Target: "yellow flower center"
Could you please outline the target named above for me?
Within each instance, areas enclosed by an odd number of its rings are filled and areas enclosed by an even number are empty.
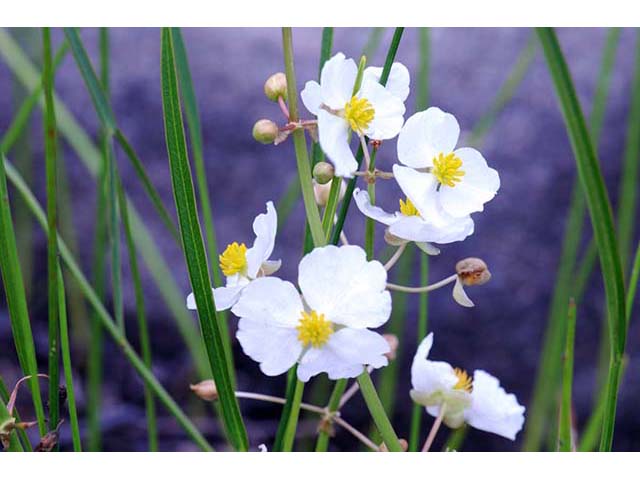
[[[420,216],[420,215],[417,209],[413,203],[412,203],[408,197],[407,197],[405,201],[404,202],[401,198],[399,201],[400,205],[400,211],[403,215],[408,216]]]
[[[247,266],[246,254],[247,248],[244,243],[240,244],[234,242],[228,245],[224,252],[219,257],[220,267],[225,276],[230,276],[244,271]]]
[[[473,389],[472,378],[468,375],[466,371],[455,367],[454,372],[458,379],[458,381],[453,388],[456,389],[466,391],[467,393],[471,393]]]
[[[368,128],[375,115],[375,111],[371,103],[366,99],[353,96],[349,102],[347,102],[344,108],[344,114],[345,118],[349,123],[352,130],[361,133]]]
[[[456,156],[453,152],[447,154],[441,153],[433,159],[433,168],[432,172],[440,184],[445,185],[450,187],[454,187],[456,183],[461,181],[465,173],[461,168],[463,164],[461,159]]]
[[[302,311],[298,326],[296,328],[298,332],[298,340],[306,347],[310,345],[315,348],[321,347],[326,344],[329,338],[334,331],[331,322],[325,319],[324,314],[319,314],[313,309],[310,313]]]

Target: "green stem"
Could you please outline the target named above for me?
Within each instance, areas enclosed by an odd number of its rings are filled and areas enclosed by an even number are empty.
[[[399,452],[403,451],[396,434],[387,416],[368,372],[365,370],[362,374],[358,376],[358,382],[369,411],[388,450],[392,452]]]
[[[348,379],[338,379],[336,382],[328,403],[327,408],[329,414],[331,414],[338,411],[341,398],[345,391],[348,383]],[[325,429],[321,429],[318,435],[315,450],[317,452],[325,452],[328,450],[329,438],[330,440],[329,432]]]
[[[292,398],[292,403],[288,423],[287,421],[282,443],[282,452],[291,452],[293,448],[299,415],[303,392],[304,392],[304,383],[296,379],[295,382],[294,392]]]
[[[67,400],[72,436],[73,447],[75,452],[82,452],[79,423],[76,405],[72,368],[66,306],[64,281],[61,268],[58,263],[57,267],[58,283],[58,291],[59,297],[58,301],[60,326],[60,343],[67,395]]]
[[[49,357],[49,418],[48,427],[50,432],[57,429],[59,418],[59,341],[58,298],[58,272],[57,257],[58,253],[57,238],[57,203],[56,199],[57,183],[57,134],[55,112],[53,102],[53,80],[50,30],[43,27],[42,32],[44,65],[43,72],[43,84],[45,100],[44,131],[45,140],[47,225],[49,233],[47,245],[48,287]]]
[[[576,305],[572,298],[569,303],[567,327],[564,357],[563,372],[562,399],[560,413],[558,444],[558,450],[568,452],[573,450],[574,446],[572,431],[572,386],[573,380],[574,350],[576,323]]]

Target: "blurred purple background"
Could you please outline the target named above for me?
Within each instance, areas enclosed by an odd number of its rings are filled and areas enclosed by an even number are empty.
[[[553,288],[575,167],[565,128],[542,55],[538,52],[530,70],[480,148],[490,165],[500,171],[502,186],[498,195],[476,219],[476,233],[463,243],[447,246],[430,262],[432,280],[449,275],[456,261],[467,256],[483,257],[494,275],[491,282],[468,292],[478,306],[467,310],[454,303],[447,289],[429,296],[429,328],[436,333],[433,356],[469,370],[481,368],[491,372],[528,407]],[[277,202],[296,173],[292,142],[276,147],[257,144],[251,137],[252,124],[262,116],[282,122],[278,108],[262,95],[263,80],[283,67],[279,29],[184,29],[184,33],[202,120],[205,156],[219,244],[252,241],[251,221],[269,199]],[[531,33],[528,29],[481,29],[431,29],[430,103],[456,115],[465,134],[488,108]],[[156,29],[111,29],[113,107],[120,126],[131,141],[170,210],[174,211],[162,120],[159,63],[160,32]],[[196,381],[190,358],[170,316],[147,271],[142,272],[151,329],[154,372],[175,398],[190,412],[216,447],[220,445],[220,432],[208,409],[189,392],[188,384]],[[145,450],[146,444],[142,383],[113,344],[106,343],[103,412],[104,448],[108,450]],[[635,38],[634,31],[624,30],[620,38],[600,146],[601,162],[615,208],[628,111]],[[579,311],[576,344],[574,396],[578,427],[582,427],[591,412],[603,305],[601,280],[597,271]],[[606,33],[604,29],[562,29],[558,32],[585,111],[589,113]],[[621,450],[640,450],[640,418],[635,407],[640,388],[639,326],[635,311],[628,342],[629,363],[621,388],[614,448]],[[88,274],[91,264],[95,194],[94,183],[73,151],[63,142],[73,200],[73,220],[79,234],[83,267]],[[152,208],[125,156],[117,153],[126,188],[163,251],[185,296],[190,290],[183,258]],[[69,54],[56,75],[56,91],[85,128],[96,138],[98,130],[97,117],[74,61]],[[408,438],[410,413],[409,372],[416,341],[417,297],[411,297],[406,319],[407,331],[397,369],[400,373],[394,423],[400,435]],[[34,241],[35,269],[31,308],[41,369],[46,369],[46,243],[39,231]],[[302,243],[304,212],[300,202],[277,239],[274,258],[283,258],[282,278],[295,279]],[[321,29],[294,29],[294,45],[298,85],[316,77]],[[242,400],[252,445],[271,444],[281,408]],[[266,378],[234,341],[240,389],[283,395],[285,378]],[[0,374],[11,385],[19,376],[3,294],[0,303]],[[406,29],[397,57],[412,72],[412,93],[407,102],[407,117],[414,112],[418,62],[418,31]],[[160,407],[160,445],[163,450],[180,450],[193,448],[170,416]],[[369,29],[336,29],[333,49],[358,58],[368,38]],[[520,448],[522,433],[515,443],[483,432],[470,431],[463,450],[511,450]],[[4,61],[0,64],[0,133],[5,131],[13,117],[12,76]],[[44,161],[39,110],[33,121],[35,192],[44,201]],[[362,398],[356,397],[342,415],[359,428],[367,432],[369,419]],[[354,206],[344,228],[351,241],[362,244],[365,221]],[[125,258],[124,269],[126,313],[135,345],[135,309],[132,286]],[[84,420],[85,367],[80,345],[75,358],[81,416]],[[391,182],[379,184],[379,204],[393,209],[400,190]],[[395,159],[395,141],[389,141],[379,150],[378,166],[389,170]],[[381,66],[393,31],[386,28],[380,46],[368,63]],[[81,33],[94,61],[97,57],[97,30],[88,28]],[[359,448],[346,432],[340,431],[331,446],[341,450]],[[299,432],[314,433],[318,419],[305,416]],[[70,448],[69,426],[62,427],[63,448]],[[58,46],[63,36],[56,29],[54,37]],[[432,421],[429,417],[423,427],[425,436]],[[378,225],[376,238],[381,241],[383,229]],[[419,282],[417,263],[412,284]],[[380,254],[385,246],[378,240],[376,248]],[[440,432],[437,446],[448,436]]]

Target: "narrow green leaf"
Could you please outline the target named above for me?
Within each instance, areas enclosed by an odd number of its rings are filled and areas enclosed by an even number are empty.
[[[61,257],[88,302],[95,311],[104,329],[111,337],[115,345],[119,347],[127,359],[145,382],[151,387],[157,399],[177,421],[191,439],[202,449],[206,451],[212,451],[213,449],[152,373],[145,365],[143,360],[139,357],[115,324],[114,320],[105,308],[63,240],[59,238],[58,246]],[[2,194],[2,185],[5,185],[4,191],[6,192],[6,182],[4,182],[4,173],[6,168],[6,176],[24,201],[43,230],[46,235],[48,228],[46,215],[33,194],[20,175],[5,158],[0,172],[0,194]]]
[[[162,52],[161,59],[162,81],[162,95],[166,140],[175,201],[188,271],[194,294],[203,337],[214,379],[219,393],[224,423],[233,445],[237,450],[248,450],[247,436],[233,388],[224,352],[224,346],[217,320],[206,256],[196,206],[194,190],[186,145],[174,52],[172,30],[165,27],[162,31]]]
[[[563,113],[576,161],[579,177],[584,190],[598,248],[607,302],[607,314],[609,325],[609,333],[612,350],[608,381],[608,397],[603,426],[601,442],[601,450],[610,450],[612,445],[619,380],[619,376],[626,339],[625,302],[624,285],[610,202],[604,183],[597,155],[593,147],[566,62],[553,29],[549,28],[538,28],[537,32],[543,48],[549,69]]]
[[[358,381],[361,391],[366,403],[385,445],[390,452],[399,452],[403,451],[396,434],[386,414],[383,406],[378,396],[374,385],[368,372],[366,370],[358,377]]]
[[[574,450],[575,446],[572,433],[572,390],[573,376],[575,335],[576,325],[576,305],[572,298],[569,303],[563,366],[562,383],[562,398],[560,412],[558,446],[558,450],[568,452]]]

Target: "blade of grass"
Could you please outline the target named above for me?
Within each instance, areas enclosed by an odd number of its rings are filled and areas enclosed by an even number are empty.
[[[204,224],[207,250],[209,259],[212,263],[212,274],[214,287],[223,286],[223,281],[218,263],[218,249],[215,229],[213,221],[213,213],[207,181],[203,149],[202,132],[197,103],[186,50],[180,29],[174,29],[175,34],[174,41],[176,62],[180,89],[184,103],[184,109],[194,160],[199,201]],[[232,382],[235,387],[236,381],[233,367],[234,363],[230,336],[226,311],[219,311],[218,318],[225,348],[225,353],[232,377]]]
[[[116,325],[113,319],[100,300],[95,291],[88,281],[63,240],[59,238],[58,244],[60,255],[67,268],[71,273],[88,302],[95,311],[104,329],[111,337],[115,344],[120,348],[127,359],[145,382],[149,384],[158,400],[169,412],[192,440],[202,449],[206,451],[212,451],[213,449],[160,383],[131,346]],[[6,168],[6,176],[27,205],[46,235],[48,228],[46,215],[33,194],[14,167],[4,158],[3,168],[0,168],[0,194],[4,185],[4,174]]]
[[[43,75],[43,86],[45,102],[44,124],[46,175],[46,200],[48,231],[47,252],[48,290],[48,328],[49,332],[48,357],[49,391],[48,416],[49,431],[55,431],[58,425],[59,417],[59,344],[58,275],[57,258],[58,254],[57,239],[57,133],[55,113],[53,101],[53,82],[50,29],[45,27],[42,31],[43,55],[44,62]]]
[[[210,373],[202,344],[197,329],[193,324],[192,317],[186,309],[184,301],[185,296],[174,280],[173,273],[160,253],[155,241],[134,205],[130,205],[131,224],[135,240],[156,285],[168,308],[175,319],[180,335],[184,340],[194,360],[200,378],[208,378]],[[101,154],[84,130],[65,106],[54,94],[59,132],[62,134],[93,176],[97,176],[100,170]],[[40,75],[20,48],[7,33],[4,29],[0,28],[0,52],[9,67],[29,90],[36,88],[41,82]],[[43,107],[43,101],[38,103]]]
[[[173,30],[163,27],[161,44],[162,96],[166,140],[175,201],[188,271],[196,302],[203,338],[209,358],[210,365],[219,394],[222,411],[222,419],[233,446],[238,450],[246,451],[248,447],[247,435],[233,388],[224,351],[224,346],[217,320],[206,256],[196,206],[194,190],[186,145],[173,43]]]
[[[146,314],[145,309],[144,297],[139,269],[137,259],[137,253],[131,230],[127,202],[120,175],[116,168],[116,177],[118,200],[122,214],[122,219],[129,259],[129,264],[134,286],[134,290],[140,342],[141,355],[146,367],[151,370],[152,365],[150,339]],[[145,407],[147,422],[147,430],[149,450],[153,452],[158,451],[158,441],[157,424],[155,408],[155,403],[152,390],[148,383],[145,383],[144,389]]]
[[[583,234],[584,219],[586,212],[586,202],[580,180],[576,175],[572,189],[572,194],[566,222],[560,259],[556,273],[556,282],[548,313],[548,321],[540,357],[540,361],[530,407],[523,445],[523,450],[534,451],[539,450],[544,432],[545,420],[553,407],[560,381],[562,347],[566,326],[566,306],[572,293],[579,303],[581,296],[574,287],[582,282],[574,276],[577,254]],[[603,123],[613,66],[619,38],[619,29],[611,29],[605,43],[590,118],[590,130],[596,150],[598,145]],[[593,256],[594,262],[598,251],[594,247]]]
[[[60,346],[66,387],[68,410],[71,428],[73,447],[75,452],[82,451],[80,432],[78,417],[76,406],[71,357],[69,339],[65,294],[64,280],[60,266],[57,264],[58,288],[58,298],[59,316],[60,326],[59,324]]]
[[[386,414],[383,406],[377,394],[375,387],[367,370],[365,370],[361,375],[357,377],[360,389],[373,419],[385,445],[390,452],[399,452],[403,451],[396,434]]]
[[[613,434],[620,372],[626,339],[625,300],[623,277],[610,202],[604,183],[597,155],[593,147],[566,62],[553,28],[538,28],[537,33],[542,45],[550,72],[564,117],[574,153],[580,180],[584,190],[598,248],[607,302],[607,313],[611,351],[608,385],[607,405],[604,418],[600,449],[607,451],[611,449]]]
[[[9,442],[7,450],[10,452],[20,452],[24,451],[24,450],[19,440],[15,430],[12,430],[8,436]],[[12,424],[15,420],[10,414],[4,402],[0,402],[0,427],[3,427],[7,424]]]
[[[566,452],[573,451],[575,447],[572,431],[572,386],[573,380],[574,350],[576,323],[576,306],[574,300],[570,299],[569,304],[563,367],[562,380],[562,398],[560,412],[558,443],[558,450]]]

